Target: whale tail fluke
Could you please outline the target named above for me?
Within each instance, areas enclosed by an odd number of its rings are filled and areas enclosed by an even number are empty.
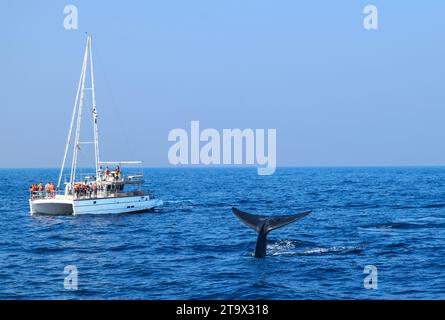
[[[266,256],[267,234],[271,231],[284,226],[301,219],[313,211],[306,211],[292,215],[278,216],[273,216],[257,215],[244,212],[232,206],[233,213],[244,223],[248,226],[254,229],[258,232],[258,236],[255,253],[255,257],[260,258]]]

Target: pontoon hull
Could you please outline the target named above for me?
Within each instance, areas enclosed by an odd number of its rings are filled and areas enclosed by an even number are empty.
[[[31,214],[54,215],[73,215],[73,200],[68,200],[44,199],[38,199],[36,200],[29,200]]]

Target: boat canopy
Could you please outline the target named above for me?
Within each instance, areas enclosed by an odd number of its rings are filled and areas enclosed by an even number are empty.
[[[136,164],[141,164],[144,162],[140,161],[101,161],[100,160],[99,165],[119,165]]]

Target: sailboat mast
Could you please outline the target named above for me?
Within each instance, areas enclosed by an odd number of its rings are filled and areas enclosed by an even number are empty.
[[[90,40],[90,35],[87,38],[87,46],[86,44],[84,59],[82,69],[81,91],[80,96],[80,100],[78,108],[77,117],[76,130],[76,134],[73,149],[73,153],[72,164],[71,169],[70,184],[73,184],[75,180],[77,165],[78,152],[80,148],[80,133],[82,118],[82,114],[84,101],[86,70],[88,59],[88,55]]]
[[[97,115],[95,91],[94,80],[94,71],[92,55],[92,39],[91,35],[88,35],[84,55],[81,73],[78,86],[73,111],[63,159],[58,181],[57,186],[59,190],[61,182],[69,147],[74,126],[74,121],[77,113],[76,127],[71,168],[69,185],[71,185],[75,182],[78,156],[78,152],[82,143],[90,143],[88,142],[80,142],[80,135],[85,94],[85,90],[91,90],[94,137],[94,152],[96,173],[98,172],[100,160],[99,155],[99,143],[98,136]],[[85,84],[88,64],[88,57],[90,61],[90,74],[91,88],[85,88]]]
[[[95,159],[95,163],[96,175],[99,169],[99,144],[98,133],[97,118],[96,99],[95,95],[94,76],[93,62],[92,49],[92,37],[90,36],[89,48],[90,62],[91,83],[92,99],[92,109],[93,117],[94,139]]]
[[[81,89],[81,85],[84,74],[84,70],[85,58],[87,52],[85,51],[83,63],[81,72],[80,76],[76,93],[75,101],[74,105],[70,124],[70,128],[68,134],[65,148],[64,155],[62,162],[59,176],[57,185],[57,189],[59,190],[67,157],[68,153],[69,146],[71,141],[72,133],[74,125],[74,120],[75,118],[78,105],[80,91]]]

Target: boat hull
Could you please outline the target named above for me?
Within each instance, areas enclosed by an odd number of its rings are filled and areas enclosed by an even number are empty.
[[[71,200],[44,199],[39,199],[37,200],[29,200],[30,206],[30,210],[31,214],[52,215],[73,215],[73,201]]]
[[[146,211],[162,205],[163,204],[162,200],[156,199],[150,199],[149,196],[131,196],[129,197],[99,198],[93,199],[71,200],[46,199],[30,200],[30,204],[31,214],[52,215],[87,215],[112,214],[133,213]]]
[[[107,198],[99,199],[77,200],[74,201],[74,215],[95,214],[112,214],[129,213],[146,211],[162,205],[162,200],[156,199],[151,199],[147,196],[134,196],[128,197]]]

